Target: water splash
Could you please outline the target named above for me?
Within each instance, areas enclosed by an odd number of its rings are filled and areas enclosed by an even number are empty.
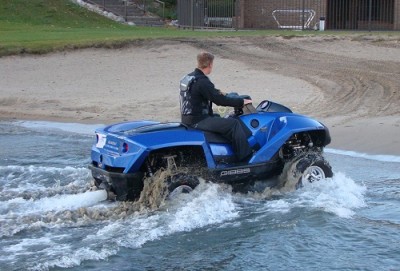
[[[291,194],[285,194],[285,197],[271,200],[266,203],[267,210],[273,212],[279,212],[286,213],[296,208],[303,208],[319,210],[337,215],[337,216],[345,218],[351,218],[356,214],[356,210],[367,206],[364,198],[366,193],[366,187],[358,184],[341,172],[335,174],[333,178],[329,178],[317,182],[309,183]]]
[[[86,226],[94,223],[97,221],[113,221],[126,218],[135,215],[151,213],[165,205],[165,200],[168,194],[166,183],[168,178],[174,173],[168,170],[162,171],[160,170],[151,177],[144,179],[144,186],[140,198],[134,202],[107,202],[99,206],[93,206],[100,202],[105,201],[107,197],[107,193],[103,190],[94,191],[74,194],[69,194],[72,187],[67,187],[66,194],[56,194],[61,189],[52,187],[38,187],[34,188],[30,187],[31,191],[27,197],[27,191],[20,191],[20,187],[15,189],[16,193],[15,197],[11,199],[3,200],[0,209],[0,220],[2,223],[2,227],[0,231],[0,236],[11,236],[25,230],[38,230],[44,227]],[[32,172],[37,173],[39,169],[35,168]],[[23,167],[23,171],[27,170]]]
[[[59,236],[60,240],[71,245],[63,246],[51,240],[47,242],[43,239],[42,250],[37,254],[42,255],[42,259],[37,263],[32,262],[33,270],[46,270],[56,267],[66,268],[80,265],[85,260],[103,260],[118,253],[121,247],[138,248],[151,241],[180,232],[185,232],[210,225],[216,225],[226,223],[240,216],[240,208],[236,204],[237,195],[232,194],[228,186],[201,181],[199,186],[190,194],[184,194],[170,201],[165,201],[165,179],[169,174],[156,174],[145,182],[144,192],[139,202],[132,202],[98,203],[93,206],[97,193],[80,194],[75,197],[68,195],[40,199],[32,202],[38,205],[43,204],[43,208],[35,216],[31,215],[20,216],[21,220],[14,220],[15,224],[23,225],[24,229],[34,232],[44,227],[57,227],[61,230],[66,227],[79,227],[80,231],[86,232],[76,248],[78,243],[65,240],[74,237],[68,234]],[[309,209],[316,209],[335,214],[342,217],[351,217],[356,209],[364,206],[363,196],[365,189],[339,172],[334,178],[310,184],[291,194],[276,190],[281,196],[277,199],[272,198],[264,203],[267,212],[276,212],[287,213],[296,208],[303,207]],[[36,243],[29,237],[25,237],[15,244],[8,247],[8,251],[2,251],[15,260],[19,257],[28,257],[30,244]],[[80,201],[84,196],[89,196],[86,206],[72,203],[71,201]],[[30,202],[22,199],[15,199],[15,204]],[[50,206],[58,205],[59,201],[65,201],[57,207]],[[20,249],[17,255],[11,251]],[[51,258],[45,256],[52,254]],[[97,223],[103,221],[108,223]]]
[[[179,232],[183,232],[210,225],[223,223],[239,216],[238,210],[230,192],[219,185],[202,181],[198,187],[190,194],[184,194],[180,197],[164,203],[161,210],[157,211],[140,213],[136,212],[116,220],[110,219],[95,231],[93,231],[80,241],[81,247],[77,249],[71,248],[64,248],[63,253],[58,253],[44,263],[36,264],[33,269],[50,269],[54,267],[71,267],[80,265],[81,262],[87,260],[98,260],[105,259],[117,253],[121,247],[134,248],[138,248],[142,246],[146,243]]]
[[[321,185],[317,184],[312,184],[299,196],[303,199],[311,203],[311,207],[321,209],[327,212],[332,213],[344,218],[351,218],[356,214],[356,210],[367,206],[364,198],[366,191],[366,186],[356,184],[353,180],[342,173],[338,173],[334,178],[329,180]]]
[[[201,180],[199,187],[194,190],[186,201],[181,201],[176,204],[171,220],[168,225],[169,230],[172,232],[189,231],[195,228],[199,228],[207,225],[220,223],[225,220],[233,219],[239,215],[230,190],[216,184],[211,183],[207,183],[203,180]]]
[[[59,195],[52,197],[46,197],[38,200],[18,198],[2,202],[2,215],[0,215],[0,219],[2,226],[0,232],[0,237],[14,235],[24,230],[37,230],[43,227],[52,227],[56,225],[62,226],[66,224],[76,223],[78,219],[77,217],[84,217],[87,213],[85,210],[99,202],[104,201],[107,197],[107,193],[104,191],[94,191],[80,194],[66,195]],[[96,217],[95,212],[93,212],[92,217]]]
[[[35,166],[31,165],[27,166],[22,166],[10,165],[8,166],[0,166],[0,193],[0,201],[6,201],[20,197],[26,199],[30,199],[35,200],[46,197],[52,197],[61,194],[73,194],[82,193],[88,190],[90,183],[87,181],[90,177],[88,169],[83,167],[77,168],[69,166],[63,167],[62,168],[45,166]]]
[[[21,198],[17,198],[4,202],[3,205],[6,209],[12,210],[12,214],[29,214],[42,213],[51,211],[74,210],[84,207],[91,206],[99,202],[107,199],[107,193],[103,189],[98,191],[89,191],[81,194],[65,195],[57,195],[53,197],[47,197],[36,200],[26,200]]]
[[[259,199],[270,199],[277,196],[281,196],[286,193],[295,191],[299,187],[301,178],[303,173],[298,170],[297,164],[301,162],[301,159],[297,159],[290,162],[285,163],[284,167],[281,174],[277,177],[273,177],[266,181],[257,181],[253,186],[251,191],[257,191],[248,193],[253,197]],[[272,183],[274,186],[267,186]]]

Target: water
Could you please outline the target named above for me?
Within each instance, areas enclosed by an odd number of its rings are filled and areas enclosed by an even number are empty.
[[[371,156],[364,154],[327,149],[326,155],[333,167],[335,175],[332,179],[308,185],[298,191],[275,193],[271,198],[259,194],[245,195],[232,193],[228,187],[203,182],[191,194],[182,196],[166,203],[157,211],[145,210],[131,211],[129,204],[106,202],[102,191],[89,191],[91,180],[87,165],[90,161],[90,148],[93,141],[93,131],[96,126],[42,122],[0,122],[0,270],[237,270],[400,270],[400,156]]]

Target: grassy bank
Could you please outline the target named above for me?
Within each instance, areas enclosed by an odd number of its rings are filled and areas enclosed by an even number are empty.
[[[287,36],[321,34],[320,32],[301,31],[196,31],[176,29],[171,27],[136,27],[118,23],[83,8],[69,0],[1,0],[0,13],[0,56],[25,53],[41,54],[59,50],[93,47],[106,47],[111,48],[124,46],[139,39],[160,38],[194,38],[230,36],[283,35]]]
[[[239,35],[236,31],[199,31],[183,30],[170,27],[137,27],[119,23],[85,9],[69,0],[3,0],[0,9],[0,56],[25,53],[41,54],[58,50],[93,47],[104,47],[111,48],[124,46],[139,39],[160,38],[186,38]],[[239,34],[242,35],[254,35],[254,31]]]
[[[149,38],[153,36],[152,32],[157,32],[154,36],[167,36],[171,30],[165,29],[148,29],[129,26],[118,23],[83,8],[68,0],[2,0],[2,4],[0,7],[0,56],[22,53],[45,53],[51,51],[69,48],[80,48],[96,46],[117,46],[139,38]]]

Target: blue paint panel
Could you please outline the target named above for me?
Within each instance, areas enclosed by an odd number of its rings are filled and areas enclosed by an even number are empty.
[[[207,162],[209,168],[216,168],[213,156],[233,156],[234,154],[229,144],[208,144],[202,131],[188,128],[179,123],[163,123],[151,121],[133,121],[114,124],[95,131],[100,135],[100,141],[92,149],[92,160],[103,166],[119,167],[126,168],[125,172],[134,172],[139,169],[146,157],[150,151],[169,147],[184,146],[202,146]],[[288,112],[260,112],[239,117],[251,131],[253,136],[249,140],[252,146],[259,144],[260,148],[249,163],[261,163],[269,161],[282,146],[294,133],[327,129],[320,122],[305,116]]]

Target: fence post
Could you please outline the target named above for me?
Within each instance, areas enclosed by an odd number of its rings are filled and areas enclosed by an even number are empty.
[[[194,31],[194,2],[195,1],[191,0],[191,23],[192,31]]]
[[[240,9],[239,11],[240,5],[240,0],[234,0],[233,5],[233,12],[234,16],[232,16],[232,23],[234,18],[235,20],[235,30],[238,31],[239,27],[239,15],[237,14],[240,14]]]
[[[371,31],[371,27],[372,15],[372,0],[369,0],[369,12],[368,17],[369,15],[368,22],[368,31]]]
[[[304,21],[305,13],[305,0],[302,0],[302,31],[304,31],[305,19]]]
[[[128,12],[127,11],[128,1],[125,0],[125,22],[128,22]]]

